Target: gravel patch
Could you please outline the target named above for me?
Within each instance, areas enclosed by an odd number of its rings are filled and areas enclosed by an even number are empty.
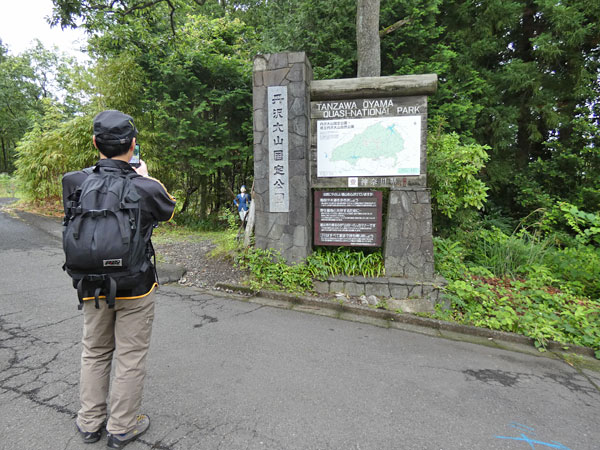
[[[179,281],[179,284],[189,286],[204,288],[214,288],[216,283],[240,283],[245,276],[244,271],[235,267],[231,258],[227,257],[215,257],[209,254],[216,246],[210,241],[199,241],[184,240],[175,242],[155,243],[154,245],[158,258],[162,261],[172,264],[176,264],[186,268],[186,272]]]

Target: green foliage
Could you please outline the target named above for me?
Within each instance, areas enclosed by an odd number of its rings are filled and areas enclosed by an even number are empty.
[[[522,0],[507,2],[495,0],[488,2],[445,2],[440,20],[445,27],[443,41],[458,56],[449,63],[456,71],[447,78],[455,99],[466,96],[478,109],[474,126],[465,121],[466,128],[453,126],[454,131],[474,137],[478,143],[489,145],[491,149],[486,175],[492,201],[515,217],[526,215],[533,209],[548,206],[547,200],[560,199],[582,206],[585,196],[588,201],[598,198],[600,158],[598,143],[598,101],[600,94],[597,80],[600,63],[595,51],[600,33],[600,10],[584,0],[576,0],[567,4],[555,1],[533,2]],[[474,80],[480,87],[476,90],[461,90],[461,79]]]
[[[361,250],[346,247],[334,248],[325,248],[321,247],[314,251],[307,259],[309,270],[316,279],[323,280],[330,276],[333,276],[341,274],[351,276],[377,277],[384,276],[385,270],[382,253],[381,249],[367,253]]]
[[[19,189],[18,185],[18,181],[16,177],[12,176],[7,173],[0,173],[0,197],[16,197]]]
[[[444,216],[459,223],[464,222],[468,216],[474,209],[482,209],[487,196],[487,187],[478,177],[488,158],[488,147],[475,144],[461,144],[459,136],[455,133],[443,134],[439,128],[436,133],[430,136],[428,144],[428,181],[432,194],[432,205],[434,213],[439,219]]]
[[[211,231],[219,231],[224,229],[228,229],[227,223],[220,217],[216,215],[212,215],[202,218],[197,214],[190,210],[184,212],[175,214],[172,220],[175,224],[190,230],[202,232]]]
[[[313,279],[324,280],[329,276],[341,274],[355,276],[375,277],[384,275],[384,267],[381,251],[366,254],[362,251],[344,248],[334,249],[327,249],[319,248],[299,264],[288,265],[282,258],[280,254],[272,249],[264,250],[253,248],[240,248],[236,261],[240,267],[249,270],[253,277],[252,286],[257,289],[266,288],[291,292],[303,292],[312,289]]]
[[[276,2],[256,1],[246,9],[237,11],[236,14],[242,16],[245,21],[257,28],[259,39],[259,53],[274,53],[284,51],[306,51],[314,69],[315,79],[345,78],[355,76],[356,72],[356,60],[355,29],[356,2],[352,0],[340,0],[333,2],[326,0],[289,0]]]
[[[537,346],[543,350],[548,340],[590,347],[596,350],[600,359],[600,299],[598,295],[597,279],[600,274],[600,252],[590,247],[555,249],[547,239],[539,239],[522,230],[509,236],[496,229],[466,233],[460,241],[438,238],[434,240],[436,255],[436,270],[449,281],[445,294],[452,304],[450,311],[438,311],[435,317],[467,324],[523,334],[533,338]]]
[[[555,249],[547,254],[545,260],[546,264],[557,279],[564,280],[566,285],[576,294],[600,301],[600,249],[596,247],[580,245],[577,246]]]
[[[586,212],[579,209],[575,206],[561,201],[558,206],[568,224],[575,233],[577,242],[582,245],[593,244],[600,247],[600,215]]]
[[[93,50],[103,57],[99,75],[106,74],[105,65],[109,69],[106,82],[100,86],[104,105],[116,107],[117,102],[122,102],[120,109],[133,115],[141,131],[139,139],[144,159],[148,159],[150,171],[177,195],[182,214],[191,208],[203,221],[207,214],[219,210],[224,203],[230,201],[229,191],[238,185],[251,182],[252,155],[251,60],[254,43],[254,31],[242,22],[231,17],[211,18],[197,13],[177,17],[178,39],[173,38],[168,19],[156,9],[140,17],[127,16],[118,19],[124,26],[111,28],[106,34],[93,40]]]
[[[64,173],[92,165],[96,161],[97,151],[93,148],[90,137],[92,133],[92,121],[90,117],[82,116],[66,121],[60,112],[54,107],[49,105],[41,123],[34,126],[33,130],[27,133],[20,142],[16,150],[18,156],[16,174],[20,182],[25,197],[29,200],[38,201],[51,199],[56,200],[60,199],[62,190],[61,180]]]
[[[238,227],[238,218],[234,212],[229,208],[224,207],[220,210],[219,215],[219,219],[223,222],[227,224],[227,229],[230,231],[237,231]]]
[[[28,56],[20,56],[14,57],[6,54],[7,50],[0,43],[0,172],[12,172],[14,168],[14,150],[19,140],[32,124],[32,119],[39,114],[41,106],[39,99],[40,91],[36,83],[35,71]]]
[[[553,242],[550,238],[542,238],[523,229],[509,235],[507,235],[495,227],[490,230],[484,229],[472,232],[469,236],[471,247],[470,261],[475,265],[484,268],[494,275],[499,277],[506,276],[515,277],[525,274],[535,265],[542,264],[547,253]]]
[[[312,289],[312,276],[306,264],[298,264],[288,265],[281,257],[280,253],[272,249],[264,250],[256,248],[246,248],[239,253],[236,259],[236,262],[240,268],[248,270],[252,274],[253,278],[250,284],[254,289],[259,289],[264,288],[278,290],[284,290],[290,292],[303,292]]]

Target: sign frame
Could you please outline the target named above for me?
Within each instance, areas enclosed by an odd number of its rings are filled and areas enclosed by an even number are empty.
[[[314,246],[380,247],[383,243],[382,225],[383,221],[383,192],[375,190],[314,190],[313,194],[314,206],[314,222],[313,226],[314,234]],[[363,229],[352,230],[353,225]],[[337,235],[337,241],[335,236],[324,236],[327,235]],[[356,218],[363,214],[362,218]]]

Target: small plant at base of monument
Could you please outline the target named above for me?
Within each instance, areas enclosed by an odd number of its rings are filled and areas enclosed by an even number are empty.
[[[340,247],[338,248],[319,248],[312,253],[307,259],[307,263],[311,272],[316,279],[320,280],[324,280],[328,277],[337,275],[360,276],[371,278],[384,276],[385,272],[385,268],[381,249],[369,252],[353,248]]]
[[[324,280],[331,276],[342,274],[353,276],[375,277],[384,275],[383,257],[380,250],[370,253],[343,248],[330,250],[318,249],[310,255],[301,263],[289,265],[285,262],[279,253],[271,249],[267,250],[252,248],[240,248],[236,256],[236,262],[240,268],[246,269],[253,275],[254,279],[251,284],[254,289],[266,288],[291,292],[304,292],[313,290],[313,279]]]
[[[241,268],[249,271],[253,277],[249,284],[253,289],[258,290],[265,288],[275,290],[283,290],[289,292],[303,292],[312,290],[312,276],[306,264],[302,263],[289,265],[283,260],[280,253],[272,249],[265,250],[249,247],[251,248],[241,248],[235,258],[236,264]]]

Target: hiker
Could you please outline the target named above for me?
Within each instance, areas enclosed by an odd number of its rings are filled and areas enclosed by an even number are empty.
[[[99,152],[99,160],[94,167],[65,174],[62,180],[66,235],[72,232],[71,241],[64,241],[66,260],[65,267],[77,288],[84,319],[82,346],[80,389],[80,407],[75,424],[84,442],[91,443],[100,440],[104,426],[108,432],[107,444],[108,448],[121,448],[142,435],[150,425],[149,416],[139,413],[146,370],[145,363],[150,341],[154,310],[154,292],[158,285],[158,279],[151,258],[154,254],[150,240],[153,228],[158,222],[171,220],[176,202],[160,182],[148,177],[146,166],[142,160],[137,170],[129,164],[135,148],[137,132],[132,117],[114,109],[100,112],[93,120],[93,144]],[[84,268],[91,258],[73,256],[69,246],[78,245],[90,247],[102,246],[96,242],[103,236],[95,234],[94,242],[89,236],[94,233],[115,234],[114,245],[120,245],[122,233],[133,233],[130,246],[134,246],[136,238],[141,251],[136,257],[141,261],[133,272],[124,277],[120,267],[125,264],[121,258],[105,259],[103,265],[108,268],[103,273],[86,274]],[[87,198],[106,196],[112,186],[121,186],[127,197],[116,201],[124,211],[128,226],[119,227],[116,218],[100,229],[100,219],[118,215],[109,209],[88,208],[84,204],[86,192],[91,192]],[[114,376],[109,390],[109,380],[114,356]],[[103,188],[93,191],[92,179]],[[96,219],[93,227],[85,224]],[[110,412],[106,411],[109,396]]]
[[[237,206],[240,219],[244,224],[248,211],[251,198],[250,194],[246,194],[246,188],[243,184],[240,189],[240,193],[235,197],[234,204]]]

